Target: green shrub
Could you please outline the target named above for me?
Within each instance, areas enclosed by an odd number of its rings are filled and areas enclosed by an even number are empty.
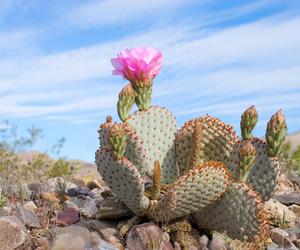
[[[50,177],[54,177],[65,176],[70,175],[70,165],[66,160],[62,159],[60,159],[53,161],[51,164],[49,174]]]

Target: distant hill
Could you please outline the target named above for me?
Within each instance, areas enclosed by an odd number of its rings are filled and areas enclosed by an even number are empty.
[[[297,132],[292,134],[291,134],[287,136],[287,141],[291,143],[292,148],[290,149],[295,150],[300,144],[300,131]]]

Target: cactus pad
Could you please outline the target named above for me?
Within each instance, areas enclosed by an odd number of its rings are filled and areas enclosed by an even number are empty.
[[[199,212],[194,216],[199,227],[204,228],[212,229],[224,234],[231,238],[233,241],[240,242],[238,241],[244,242],[245,249],[261,249],[261,244],[265,244],[269,234],[269,230],[265,216],[263,204],[257,193],[250,189],[246,184],[234,182],[226,193],[215,203],[208,206]]]
[[[146,111],[136,111],[133,115],[129,117],[126,121],[136,132],[141,138],[148,153],[149,159],[153,166],[154,161],[158,160],[161,165],[162,173],[161,182],[166,184],[172,182],[177,179],[176,163],[175,154],[175,149],[174,142],[176,130],[176,122],[174,117],[171,112],[164,108],[161,108],[157,106],[152,106]],[[152,177],[152,167],[150,172],[148,168],[147,174]]]
[[[140,216],[143,216],[148,206],[149,200],[144,194],[144,181],[137,169],[129,160],[124,157],[119,160],[114,160],[111,151],[107,148],[100,148],[96,154],[96,162],[98,170],[106,184],[111,188],[112,192],[116,194],[119,199],[123,202],[136,214]]]
[[[213,161],[217,161],[226,162],[230,157],[231,151],[233,150],[235,143],[239,140],[232,126],[224,124],[223,122],[216,118],[206,115],[208,116],[202,117],[186,122],[176,135],[176,154],[180,172],[181,174],[192,166],[189,165],[192,160],[201,163],[212,160]],[[194,136],[194,130],[198,123],[200,123],[201,129],[200,135],[198,135],[200,145],[196,146],[198,147],[193,146]],[[197,149],[198,153],[198,159],[196,159],[195,148]]]
[[[162,196],[156,205],[156,209],[154,211],[150,211],[150,217],[155,220],[160,220],[175,219],[193,213],[195,213],[216,201],[227,189],[231,182],[229,174],[224,164],[217,162],[207,162],[187,172],[182,176],[173,184],[168,187],[166,192]]]
[[[251,168],[250,172],[245,183],[252,187],[254,191],[258,192],[263,200],[267,200],[270,199],[274,192],[277,184],[279,180],[280,172],[280,165],[277,157],[268,157],[268,147],[266,143],[262,140],[254,137],[248,140],[254,147],[257,153],[257,156],[255,162]],[[230,170],[235,178],[237,175],[237,168],[239,159],[238,154],[242,145],[242,141],[236,144],[236,145],[232,153],[231,158],[227,165]]]
[[[101,148],[102,147],[108,147],[109,145],[109,133],[110,129],[113,125],[112,118],[111,116],[107,116],[106,118],[106,122],[100,125],[100,127],[98,131],[100,143]]]

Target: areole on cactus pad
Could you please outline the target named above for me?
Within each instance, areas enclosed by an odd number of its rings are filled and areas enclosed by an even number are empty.
[[[286,124],[284,116],[281,110],[274,114],[268,124],[266,134],[266,142],[259,138],[253,137],[252,132],[258,120],[258,115],[254,105],[247,109],[241,116],[241,128],[242,138],[238,137],[233,127],[215,118],[208,115],[187,121],[182,128],[177,128],[175,117],[165,108],[151,105],[153,80],[160,71],[162,60],[162,53],[151,48],[135,48],[121,51],[117,58],[112,59],[115,74],[121,75],[130,82],[120,92],[117,106],[119,117],[123,123],[113,123],[110,116],[99,129],[100,147],[96,154],[96,162],[99,172],[112,191],[134,214],[151,219],[158,222],[168,222],[189,215],[193,216],[197,225],[201,228],[217,231],[230,239],[232,246],[240,246],[244,249],[260,249],[266,246],[269,235],[269,230],[262,204],[273,195],[280,173],[280,166],[277,158],[286,134]],[[130,113],[135,103],[138,107],[138,111]],[[145,186],[152,178],[152,187]]]

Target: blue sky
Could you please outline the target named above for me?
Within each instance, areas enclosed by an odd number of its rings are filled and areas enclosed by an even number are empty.
[[[33,125],[43,130],[43,137],[34,148],[43,151],[63,136],[67,139],[61,154],[69,158],[81,159],[92,162],[98,143],[97,129],[109,113],[117,120],[116,105],[118,93],[126,83],[122,78],[111,75],[112,68],[110,58],[115,57],[119,50],[138,46],[150,46],[163,50],[163,72],[155,79],[153,103],[168,107],[175,115],[179,125],[190,119],[208,113],[234,125],[238,131],[240,115],[249,105],[256,104],[260,120],[255,132],[259,137],[264,134],[267,121],[273,113],[282,108],[286,116],[290,134],[300,129],[300,1],[264,0],[260,1],[194,0],[155,0],[147,1],[131,0],[67,1],[55,0],[49,1],[25,0],[0,0],[0,120],[8,120],[17,125],[21,134]]]

